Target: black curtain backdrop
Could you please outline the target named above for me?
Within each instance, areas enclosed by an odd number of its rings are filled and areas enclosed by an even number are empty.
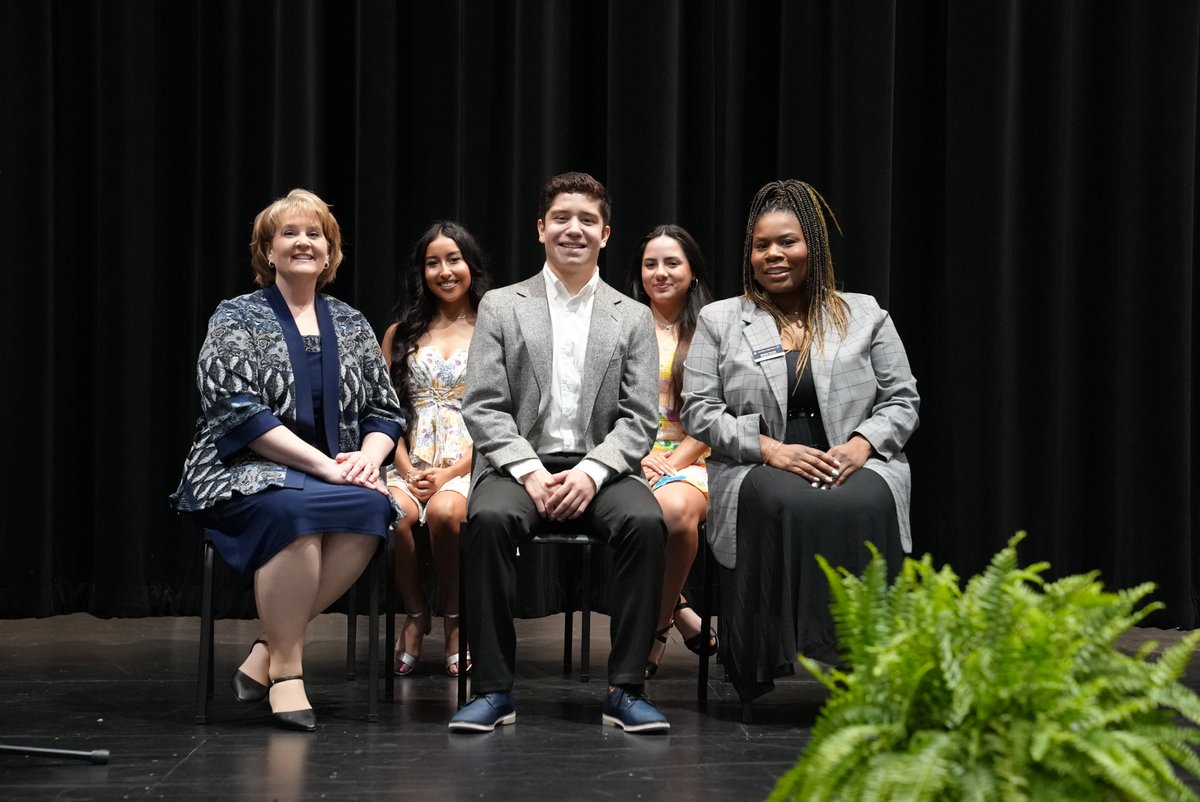
[[[335,205],[349,255],[331,292],[363,310],[380,333],[389,321],[410,243],[435,217],[457,217],[481,237],[500,284],[531,275],[543,261],[535,234],[537,188],[553,172],[593,171],[614,194],[613,237],[602,262],[607,280],[623,286],[637,240],[656,223],[676,221],[693,231],[710,257],[719,296],[736,294],[746,207],[756,187],[775,177],[803,177],[825,192],[846,233],[834,245],[839,280],[847,290],[873,293],[893,314],[920,383],[923,425],[913,440],[915,550],[971,574],[1018,528],[1030,530],[1023,557],[1051,560],[1057,574],[1098,569],[1113,588],[1153,579],[1167,608],[1155,624],[1197,626],[1196,330],[1200,7],[1192,0],[1098,4],[1086,0],[746,2],[704,0],[392,3],[302,0],[2,0],[0,7],[0,213],[6,262],[0,425],[6,462],[0,541],[0,617],[82,612],[117,617],[197,613],[200,545],[193,526],[167,510],[198,410],[193,366],[209,315],[219,300],[252,289],[246,244],[254,214],[293,186],[310,187]]]

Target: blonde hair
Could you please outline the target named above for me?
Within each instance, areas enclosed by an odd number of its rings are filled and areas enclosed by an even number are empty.
[[[305,189],[297,188],[291,190],[285,197],[277,199],[260,212],[255,218],[250,245],[251,262],[255,283],[260,287],[272,286],[277,278],[267,255],[284,216],[290,213],[301,213],[315,218],[329,244],[328,263],[317,279],[318,289],[332,282],[343,259],[340,228],[327,203],[314,193]]]

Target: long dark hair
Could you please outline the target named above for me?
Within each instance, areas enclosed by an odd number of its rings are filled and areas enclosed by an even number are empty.
[[[635,299],[650,305],[642,284],[642,261],[646,247],[653,240],[662,236],[667,236],[679,242],[694,278],[687,292],[685,303],[675,324],[677,344],[671,368],[671,397],[676,411],[682,408],[682,391],[684,364],[696,326],[699,313],[702,307],[710,303],[713,298],[709,283],[706,264],[700,248],[693,236],[683,227],[673,224],[664,224],[656,227],[643,238],[636,251],[636,257],[630,277],[630,293]]]
[[[824,197],[811,185],[795,179],[768,182],[756,194],[751,203],[746,225],[742,265],[743,290],[745,297],[772,316],[780,333],[788,326],[788,320],[754,278],[750,257],[754,228],[761,217],[774,212],[786,212],[795,215],[800,225],[809,250],[806,288],[807,305],[804,310],[805,334],[798,348],[797,375],[801,373],[808,360],[810,347],[814,340],[823,352],[825,326],[833,324],[844,337],[848,324],[848,307],[836,289],[827,222],[822,206],[837,227],[837,220]]]
[[[454,241],[468,267],[471,280],[467,298],[472,311],[476,311],[481,298],[490,286],[490,278],[487,272],[487,257],[475,238],[465,227],[455,221],[440,220],[433,223],[416,242],[409,258],[409,264],[404,281],[404,292],[394,309],[396,323],[389,356],[391,378],[407,421],[412,422],[415,413],[409,386],[410,370],[408,358],[416,349],[418,340],[425,334],[438,310],[438,299],[429,291],[425,278],[425,260],[428,247],[437,237],[444,236]]]

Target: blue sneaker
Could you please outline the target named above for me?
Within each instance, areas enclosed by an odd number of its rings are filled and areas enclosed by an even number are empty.
[[[512,724],[516,719],[515,705],[511,693],[505,692],[494,692],[474,697],[454,715],[448,725],[450,732],[492,732],[497,725]]]
[[[669,731],[670,727],[666,717],[660,709],[642,695],[620,688],[608,692],[601,720],[605,726],[619,727],[628,733],[664,733]]]

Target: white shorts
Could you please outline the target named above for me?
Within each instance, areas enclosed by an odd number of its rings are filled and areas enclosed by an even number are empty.
[[[398,488],[416,503],[419,511],[418,521],[423,524],[426,522],[426,504],[421,502],[414,494],[402,476],[397,473],[393,466],[388,468],[386,485],[390,488]],[[470,482],[471,476],[468,474],[455,477],[448,481],[435,492],[434,496],[443,492],[456,492],[465,499],[469,497]],[[428,466],[422,466],[418,469],[426,469]]]

